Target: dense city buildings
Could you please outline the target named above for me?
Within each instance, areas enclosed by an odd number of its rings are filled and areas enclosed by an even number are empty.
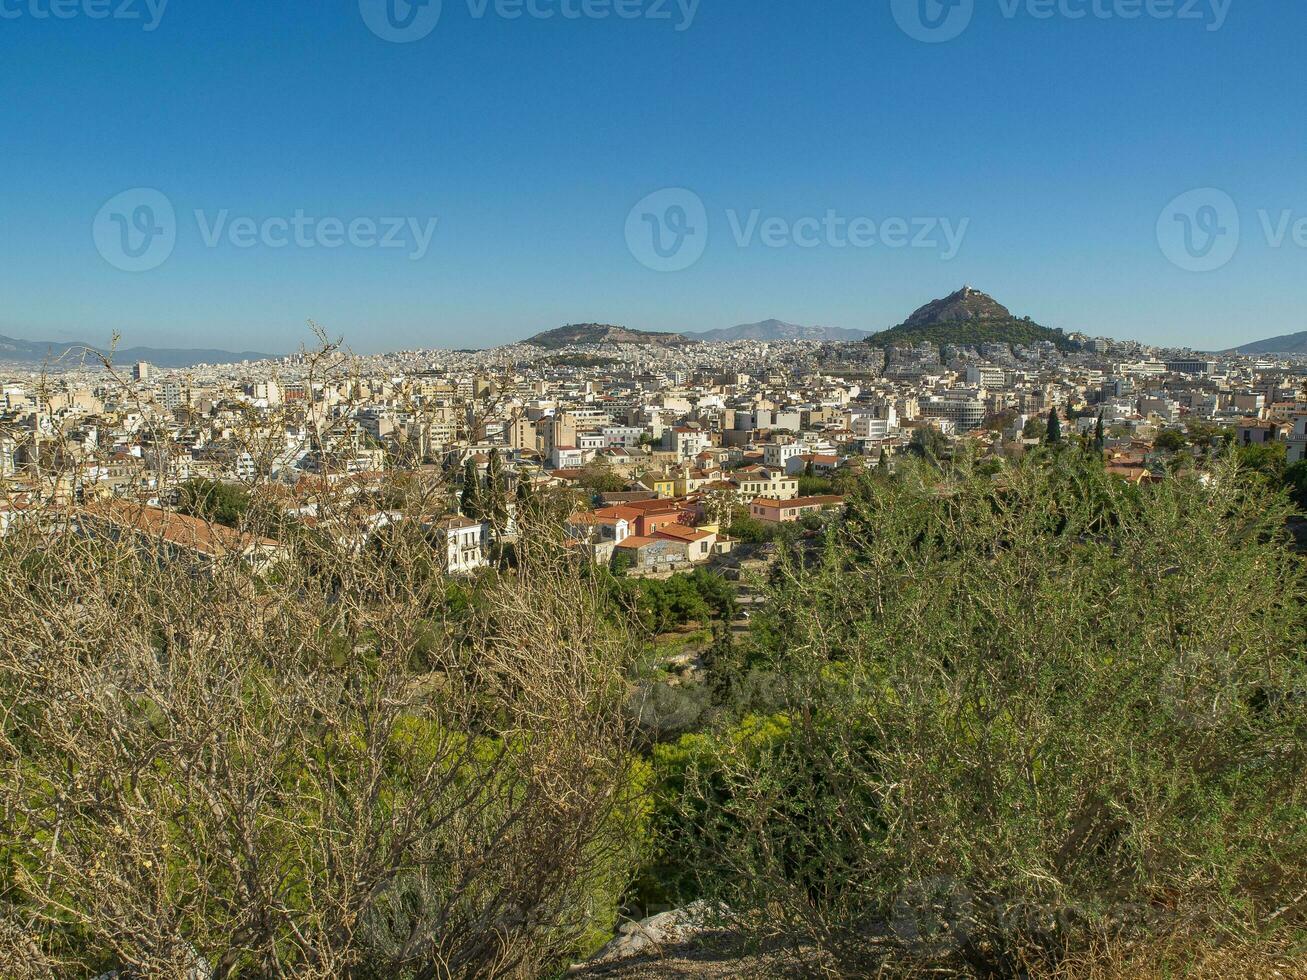
[[[1302,397],[1307,360],[1216,355],[1077,336],[1072,350],[1050,342],[876,348],[864,342],[597,343],[545,348],[529,343],[483,351],[418,350],[335,360],[336,373],[324,372],[322,358],[308,353],[272,360],[168,370],[137,362],[126,374],[81,365],[58,372],[15,363],[0,374],[0,474],[5,486],[2,530],[35,501],[53,502],[86,512],[88,527],[112,523],[113,504],[132,500],[183,549],[242,547],[265,560],[276,544],[212,541],[173,519],[185,486],[201,481],[257,492],[290,516],[309,523],[325,519],[308,493],[326,487],[356,503],[349,524],[332,530],[364,540],[389,521],[374,497],[389,471],[413,472],[438,479],[443,488],[429,528],[446,538],[443,561],[451,572],[471,572],[486,565],[493,545],[514,539],[518,492],[571,492],[576,504],[561,530],[593,559],[643,570],[693,566],[731,552],[733,514],[775,525],[838,509],[840,474],[877,466],[892,468],[895,456],[926,444],[1009,458],[1046,438],[1051,416],[1068,437],[1094,443],[1112,470],[1131,480],[1164,478],[1175,463],[1160,435],[1172,430],[1204,440],[1226,431],[1240,444],[1285,443],[1290,463],[1304,456],[1307,409]]]

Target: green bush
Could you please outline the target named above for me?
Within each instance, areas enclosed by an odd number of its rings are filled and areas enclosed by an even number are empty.
[[[1183,477],[1136,489],[1070,454],[1030,459],[989,479],[908,466],[898,480],[864,482],[845,521],[807,561],[783,554],[754,638],[778,685],[780,735],[762,753],[727,727],[682,744],[695,763],[674,766],[666,748],[659,763],[676,812],[672,866],[692,875],[698,892],[723,902],[739,927],[761,938],[782,937],[845,974],[863,975],[891,962],[1001,976],[1085,950],[1102,937],[1196,929],[1208,937],[1256,937],[1305,927],[1300,887],[1307,874],[1303,570],[1285,541],[1285,499],[1231,465],[1219,466],[1209,483]]]

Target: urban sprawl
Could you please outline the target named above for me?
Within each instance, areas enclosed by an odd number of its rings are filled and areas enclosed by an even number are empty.
[[[386,506],[383,489],[399,473],[430,477],[443,488],[423,519],[450,574],[469,573],[488,564],[496,546],[516,539],[518,506],[532,495],[572,494],[557,528],[569,545],[631,574],[661,574],[717,561],[741,544],[782,525],[819,523],[842,509],[845,480],[867,469],[893,470],[900,453],[1011,459],[1052,438],[1078,442],[1124,481],[1157,481],[1196,467],[1220,444],[1285,443],[1288,463],[1303,459],[1307,443],[1306,360],[1200,354],[1079,336],[1080,350],[1068,354],[1050,343],[877,349],[861,343],[765,342],[582,345],[547,351],[527,343],[478,352],[422,351],[355,357],[329,347],[269,361],[165,370],[144,362],[119,370],[97,363],[0,366],[0,533],[30,513],[61,511],[91,530],[164,539],[173,552],[207,560],[237,551],[253,563],[275,562],[281,542],[219,525],[182,507],[187,485],[233,486],[272,503],[283,515],[360,546],[394,520],[414,519]]]

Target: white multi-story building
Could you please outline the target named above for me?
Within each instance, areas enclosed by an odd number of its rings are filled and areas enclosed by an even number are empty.
[[[701,429],[679,426],[668,430],[665,435],[669,444],[668,448],[682,459],[692,458],[707,449],[712,444],[707,432]]]
[[[607,438],[601,432],[577,433],[577,447],[585,454],[587,459],[592,458],[595,453],[608,447]]]
[[[487,566],[490,562],[484,557],[482,544],[484,527],[481,523],[462,516],[452,516],[435,523],[434,530],[444,535],[446,545],[444,555],[446,572],[450,574],[466,574]]]
[[[756,497],[766,497],[779,500],[790,500],[798,496],[798,479],[781,471],[773,471],[753,469],[746,471],[740,471],[731,478],[737,489],[737,494],[742,502],[747,503]]]
[[[1006,383],[1006,373],[1003,368],[992,366],[979,366],[973,365],[966,368],[966,383],[973,385],[977,385],[988,388],[1001,387]]]
[[[161,386],[161,403],[165,409],[175,409],[188,402],[188,395],[182,383],[176,379],[169,378],[164,380]]]
[[[638,448],[641,438],[645,431],[642,427],[626,426],[622,427],[607,427],[602,430],[607,448],[622,448],[631,449]]]
[[[1307,458],[1307,414],[1294,416],[1294,428],[1287,438],[1287,459],[1289,463],[1299,462]]]
[[[952,423],[957,432],[965,432],[978,428],[983,424],[985,416],[985,403],[977,398],[949,393],[942,397],[931,397],[921,402],[920,406],[922,415],[928,418],[945,420]]]
[[[769,443],[763,446],[763,462],[766,467],[778,469],[784,471],[790,458],[804,454],[807,450],[802,443]]]
[[[554,467],[561,470],[572,469],[579,469],[585,465],[586,455],[584,451],[574,446],[556,446],[553,451],[551,457]]]
[[[888,405],[874,413],[858,414],[851,417],[850,428],[856,438],[862,440],[886,440],[897,434],[899,427],[898,413],[893,406]]]

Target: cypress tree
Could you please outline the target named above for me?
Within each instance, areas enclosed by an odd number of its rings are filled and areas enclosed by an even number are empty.
[[[470,456],[465,463],[461,501],[461,509],[464,515],[472,520],[482,520],[484,507],[482,502],[480,480],[474,459]]]
[[[1060,421],[1055,408],[1050,408],[1047,422],[1046,439],[1046,444],[1055,445],[1061,443],[1061,430]]]
[[[529,480],[519,477],[516,487],[515,494],[516,503],[520,511],[522,508],[531,506],[533,499],[532,489]]]
[[[491,449],[487,468],[486,495],[484,506],[485,516],[490,525],[492,536],[497,539],[507,525],[508,510],[507,505],[507,489],[500,455],[497,447]]]
[[[1103,414],[1100,410],[1096,423],[1094,439],[1094,446],[1097,452],[1101,454],[1105,447],[1105,438]]]

